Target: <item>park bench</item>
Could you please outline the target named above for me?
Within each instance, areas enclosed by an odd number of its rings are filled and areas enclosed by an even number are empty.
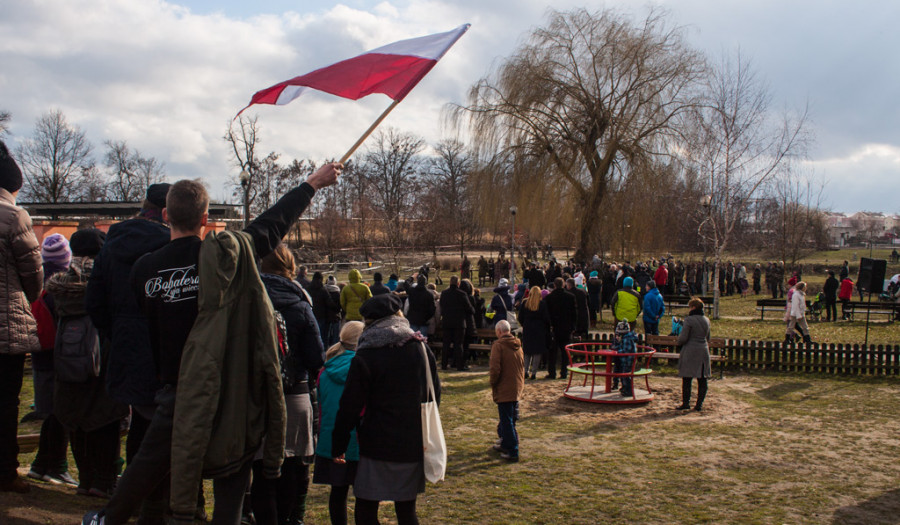
[[[786,306],[786,299],[781,298],[779,299],[760,299],[756,301],[756,309],[761,312],[761,316],[760,320],[764,320],[764,316],[766,312],[777,312],[781,314],[779,318],[783,317]],[[808,299],[806,302],[807,309],[811,307],[811,303]]]
[[[900,303],[876,301],[871,302],[855,301],[850,301],[843,311],[847,313],[852,321],[855,314],[866,315],[887,315],[890,322],[900,319]]]
[[[677,336],[659,335],[644,335],[644,343],[656,349],[653,358],[664,360],[677,360],[681,357],[677,350]],[[725,356],[716,353],[726,347],[726,340],[723,338],[710,338],[708,343],[710,351],[710,359],[712,363],[719,363],[719,377],[723,378],[723,372]]]
[[[476,330],[475,340],[469,344],[469,350],[475,352],[484,352],[489,353],[493,342],[497,339],[496,334],[493,328],[481,328]],[[443,348],[442,337],[442,333],[439,327],[437,332],[428,338],[428,345],[437,356]]]
[[[711,296],[697,296],[675,295],[662,295],[667,312],[671,312],[677,308],[688,308],[688,304],[692,297],[697,297],[703,301],[705,309],[708,313],[712,311],[714,298]]]

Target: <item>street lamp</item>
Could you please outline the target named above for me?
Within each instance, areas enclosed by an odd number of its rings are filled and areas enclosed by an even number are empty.
[[[249,184],[251,176],[244,168],[239,175],[240,184],[243,191],[243,227],[246,228],[249,222]]]
[[[706,194],[700,197],[699,202],[700,206],[704,209],[705,217],[698,228],[698,233],[701,237],[703,244],[703,266],[701,270],[701,294],[705,296],[708,291],[707,257],[708,241],[702,234],[703,225],[710,219],[712,195]]]
[[[515,254],[515,218],[517,211],[517,206],[513,205],[509,209],[512,219],[511,251],[510,254],[510,287],[513,287],[515,283],[515,264],[514,260]]]

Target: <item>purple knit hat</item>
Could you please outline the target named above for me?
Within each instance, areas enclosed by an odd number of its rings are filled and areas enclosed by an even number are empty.
[[[72,255],[68,240],[62,234],[56,233],[48,236],[42,241],[41,254],[43,262],[56,268],[68,268]]]

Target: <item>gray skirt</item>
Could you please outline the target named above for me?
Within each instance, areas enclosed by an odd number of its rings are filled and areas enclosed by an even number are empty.
[[[353,488],[355,497],[375,501],[407,501],[416,500],[417,494],[425,492],[425,478],[423,462],[405,463],[377,460],[361,456],[357,470],[355,482]]]
[[[304,464],[312,464],[315,448],[315,442],[313,434],[313,413],[309,393],[285,396],[286,420],[286,428],[284,453],[286,458],[295,457],[304,458]],[[253,460],[259,460],[263,459],[264,441]]]
[[[285,457],[302,457],[312,459],[315,449],[315,445],[313,433],[313,413],[309,393],[290,395],[285,396],[286,420],[285,451]]]

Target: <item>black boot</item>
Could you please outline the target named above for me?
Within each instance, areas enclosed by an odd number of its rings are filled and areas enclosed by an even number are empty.
[[[698,378],[698,394],[697,401],[696,405],[694,409],[701,412],[708,388],[708,382],[707,378]]]
[[[812,342],[811,337],[809,334],[805,334],[803,337],[803,342],[807,344],[811,344]]]
[[[682,404],[676,407],[676,410],[686,410],[690,408],[691,384],[692,378],[682,378]]]

